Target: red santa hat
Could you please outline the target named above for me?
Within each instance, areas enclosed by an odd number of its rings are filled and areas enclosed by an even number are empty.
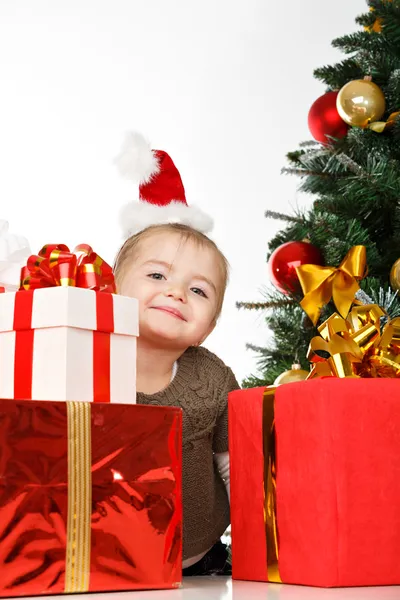
[[[179,172],[168,154],[161,150],[152,150],[150,145],[141,134],[133,132],[127,134],[120,153],[114,161],[121,175],[139,184],[139,199],[124,206],[121,212],[120,219],[125,239],[152,225],[168,223],[181,223],[189,226],[203,233],[208,233],[212,230],[213,224],[212,219],[197,207],[188,205],[186,200],[184,187]]]

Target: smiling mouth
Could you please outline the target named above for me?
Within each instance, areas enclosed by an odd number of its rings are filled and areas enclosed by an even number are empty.
[[[184,321],[186,321],[182,314],[179,310],[170,307],[156,306],[155,307],[151,307],[151,308],[165,312],[178,319]]]

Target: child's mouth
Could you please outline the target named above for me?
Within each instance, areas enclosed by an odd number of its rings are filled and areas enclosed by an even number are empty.
[[[165,306],[154,306],[153,309],[160,310],[167,313],[176,318],[185,321],[187,321],[179,310],[171,307]]]

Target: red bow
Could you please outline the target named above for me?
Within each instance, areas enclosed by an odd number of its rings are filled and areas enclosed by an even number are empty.
[[[30,256],[25,267],[21,271],[20,290],[32,290],[40,288],[59,286],[72,286],[106,292],[115,293],[116,289],[112,268],[92,250],[91,246],[84,244],[78,245],[72,253],[67,246],[62,244],[50,244],[43,246],[38,255]]]

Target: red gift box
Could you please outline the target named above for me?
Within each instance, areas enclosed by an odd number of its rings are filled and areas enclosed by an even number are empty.
[[[400,584],[400,404],[399,400],[400,382],[395,379],[343,379],[329,378],[283,385],[277,388],[275,397],[276,507],[279,576],[283,583],[326,587],[391,585]],[[233,391],[229,397],[229,427],[231,474],[231,506],[233,579],[269,581],[269,561],[274,551],[267,543],[265,492],[265,446],[263,442],[264,388]]]
[[[182,520],[181,487],[181,410],[177,408],[76,402],[0,401],[0,596],[20,596],[74,592],[88,592],[173,588],[179,586],[181,578]]]

